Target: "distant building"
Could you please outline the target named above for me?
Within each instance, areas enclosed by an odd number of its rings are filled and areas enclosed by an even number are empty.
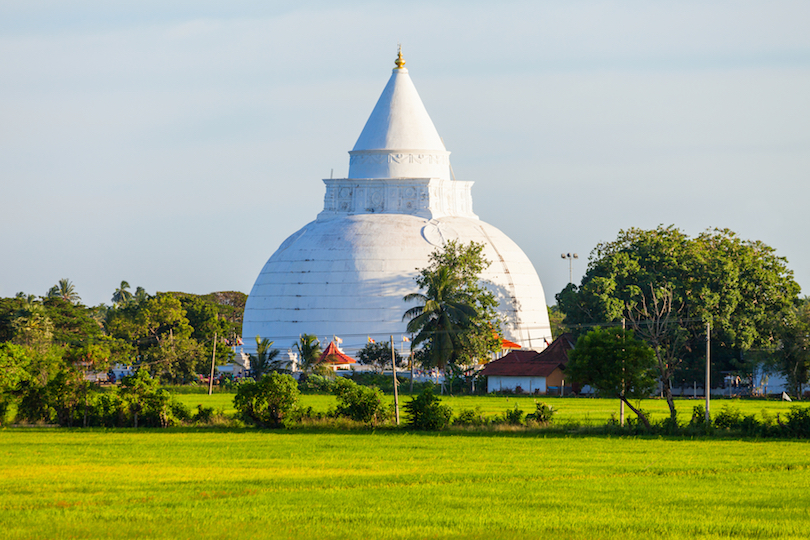
[[[401,317],[408,307],[402,297],[417,290],[414,278],[428,263],[428,256],[451,239],[467,245],[471,240],[485,245],[484,256],[492,263],[482,276],[499,301],[498,311],[504,316],[503,337],[526,348],[541,350],[551,337],[544,292],[534,267],[520,248],[502,232],[482,221],[473,213],[471,192],[472,182],[456,181],[450,167],[449,155],[412,82],[400,53],[391,77],[350,154],[348,177],[322,180],[326,185],[323,211],[312,221],[286,239],[266,263],[248,296],[244,314],[243,334],[245,343],[252,343],[257,335],[274,341],[278,347],[294,343],[301,334],[341,335],[345,352],[355,354],[372,338],[387,340],[391,334],[399,341],[407,328]]]
[[[568,361],[568,352],[573,348],[574,342],[571,334],[563,334],[540,353],[530,350],[513,350],[501,358],[488,363],[480,373],[487,376],[487,393],[509,391],[518,393],[537,394],[560,394],[564,381],[564,368]]]

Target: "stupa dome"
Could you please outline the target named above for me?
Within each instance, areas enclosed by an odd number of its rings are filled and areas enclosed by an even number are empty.
[[[533,265],[519,247],[497,228],[483,222],[472,212],[471,183],[451,179],[448,153],[415,89],[400,53],[391,77],[351,152],[348,178],[325,180],[324,210],[314,220],[287,238],[265,264],[249,295],[244,313],[243,334],[246,350],[257,335],[274,341],[277,348],[286,349],[303,333],[315,334],[324,342],[340,336],[344,351],[351,355],[364,346],[370,338],[386,341],[391,334],[399,341],[407,328],[401,317],[409,306],[402,300],[406,294],[417,291],[414,278],[427,264],[429,255],[449,240],[484,243],[483,255],[492,263],[480,277],[499,299],[499,312],[504,316],[503,337],[539,351],[552,339],[543,289]]]

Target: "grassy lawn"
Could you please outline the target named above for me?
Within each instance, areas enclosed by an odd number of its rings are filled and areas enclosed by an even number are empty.
[[[4,539],[41,538],[545,538],[639,539],[662,538],[807,538],[810,527],[810,445],[801,441],[680,440],[588,437],[541,437],[516,434],[415,433],[391,431],[328,432],[235,430],[84,430],[18,428],[0,430],[0,530]]]
[[[516,404],[527,414],[535,409],[535,400],[544,401],[556,409],[555,423],[575,422],[585,425],[604,425],[613,413],[619,415],[619,401],[614,400],[587,398],[475,396],[442,397],[443,402],[451,406],[455,414],[464,409],[472,409],[479,407],[486,416],[493,416],[514,408]],[[772,416],[780,412],[784,414],[790,407],[795,405],[806,406],[802,403],[793,403],[771,400],[714,399],[712,403],[712,413],[717,414],[725,405],[739,409],[745,415],[754,415],[761,421],[763,408]],[[176,398],[193,409],[199,404],[224,410],[226,414],[232,415],[236,412],[233,406],[233,394],[217,393],[210,396],[206,394],[175,394]],[[335,406],[335,397],[328,395],[302,395],[300,402],[303,407],[311,406],[315,411],[325,411],[331,406]],[[664,419],[670,415],[665,399],[648,399],[640,402],[643,409],[650,412],[653,420]],[[703,399],[676,399],[676,405],[681,423],[687,423],[691,417],[693,407],[704,403]],[[408,400],[410,396],[402,395],[400,401],[400,408]],[[626,414],[628,418],[634,416],[628,407]],[[386,396],[392,404],[393,396]]]

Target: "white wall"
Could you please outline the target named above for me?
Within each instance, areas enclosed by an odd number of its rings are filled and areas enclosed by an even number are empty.
[[[514,390],[517,386],[521,387],[524,393],[533,393],[537,392],[544,394],[547,390],[545,377],[522,377],[500,376],[489,376],[487,391],[489,393],[505,390]]]

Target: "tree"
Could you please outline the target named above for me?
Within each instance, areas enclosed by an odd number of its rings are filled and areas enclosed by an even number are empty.
[[[807,383],[810,372],[810,297],[806,297],[789,312],[783,323],[779,346],[776,352],[776,357],[779,368],[785,374],[793,395],[801,400],[803,385]]]
[[[418,305],[407,310],[402,320],[408,320],[407,331],[416,335],[412,341],[412,348],[421,345],[428,350],[424,356],[429,362],[443,370],[449,364],[469,364],[487,356],[498,347],[497,333],[500,329],[500,319],[496,310],[497,302],[492,292],[486,289],[480,280],[480,274],[490,264],[482,255],[484,245],[473,242],[465,246],[450,240],[443,248],[432,253],[429,260],[430,264],[415,278],[418,288],[426,292],[410,293],[403,298],[407,302],[415,301]]]
[[[333,372],[326,366],[319,362],[322,350],[317,336],[305,333],[300,335],[299,340],[292,347],[297,351],[299,366],[305,375],[314,374],[329,375]]]
[[[122,306],[132,301],[133,297],[132,293],[127,290],[131,287],[127,281],[122,280],[120,285],[118,289],[116,289],[111,299],[114,305],[118,307]]]
[[[641,399],[649,396],[656,386],[656,361],[653,349],[635,338],[632,331],[619,328],[597,328],[578,338],[575,348],[569,352],[569,361],[565,368],[566,376],[583,385],[590,385],[604,395],[621,399],[638,417],[645,427],[650,428],[649,421],[641,410],[633,406],[627,399]]]
[[[337,398],[337,406],[335,412],[338,416],[348,417],[358,422],[375,425],[383,421],[388,417],[389,409],[385,403],[383,393],[376,387],[370,387],[359,385],[353,381],[339,376],[334,383],[333,392]]]
[[[744,352],[752,347],[763,346],[778,340],[779,331],[773,321],[781,320],[796,300],[799,289],[784,258],[778,257],[773,249],[758,241],[744,241],[727,229],[712,229],[692,239],[673,225],[652,230],[632,229],[621,231],[615,241],[598,244],[591,254],[587,272],[579,286],[570,284],[557,295],[557,302],[565,317],[565,324],[579,334],[592,325],[626,320],[639,338],[648,342],[653,349],[657,360],[662,391],[668,402],[671,418],[675,420],[676,412],[671,389],[677,373],[697,380],[705,354],[706,324],[711,323],[712,333],[713,360],[720,363],[720,369],[745,369]]]
[[[292,376],[274,372],[264,376],[258,381],[253,382],[247,381],[239,385],[234,401],[234,406],[239,413],[261,427],[281,427],[296,405],[299,395],[297,383]]]
[[[372,342],[363,347],[358,353],[357,359],[360,364],[373,366],[376,372],[381,373],[386,365],[391,363],[392,357],[391,342],[386,342],[380,343]],[[394,350],[394,356],[398,366],[403,362],[401,355]]]
[[[250,355],[250,359],[252,376],[257,380],[261,378],[263,374],[273,371],[281,371],[283,368],[280,361],[274,360],[280,352],[278,349],[272,348],[274,342],[265,338],[261,338],[257,334],[256,338],[257,348],[255,355]]]
[[[52,298],[56,297],[64,299],[66,301],[73,303],[80,301],[80,297],[77,293],[74,285],[69,279],[65,278],[66,279],[60,279],[57,285],[53,286],[48,292],[47,297]]]

